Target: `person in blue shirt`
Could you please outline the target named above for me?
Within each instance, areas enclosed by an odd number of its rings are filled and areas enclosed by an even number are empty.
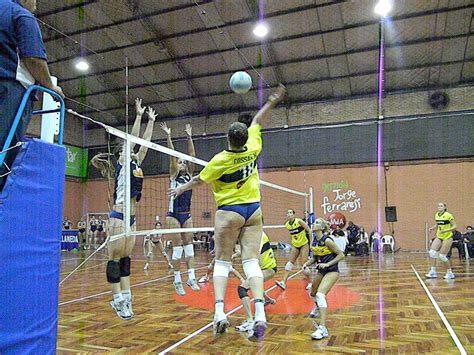
[[[25,91],[28,87],[36,82],[45,87],[54,91],[64,97],[62,90],[59,86],[53,84],[47,64],[47,57],[39,26],[33,14],[36,8],[36,0],[0,0],[0,150],[2,150]],[[32,105],[31,100],[27,105],[12,142],[11,147],[24,138],[32,112]],[[6,157],[5,164],[10,167],[17,153],[15,150],[10,150]],[[0,176],[5,174],[9,171],[5,165],[0,167]],[[5,177],[0,177],[0,191],[5,183]]]

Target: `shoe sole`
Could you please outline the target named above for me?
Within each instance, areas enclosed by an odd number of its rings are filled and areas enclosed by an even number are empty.
[[[124,317],[120,315],[119,314],[113,303],[113,301],[111,301],[110,304],[112,308],[116,313],[119,318],[123,320],[131,320],[133,318],[133,314],[129,317]]]
[[[266,323],[257,321],[254,326],[253,329],[253,331],[252,334],[247,338],[251,341],[259,341],[263,338],[267,327]]]
[[[229,323],[227,319],[223,319],[225,320],[218,321],[214,329],[214,333],[215,335],[222,334],[226,332],[228,327],[229,327]]]
[[[315,340],[321,340],[329,336],[327,335],[325,336],[320,337],[322,338],[317,338],[312,336],[312,339]]]
[[[192,289],[192,290],[198,292],[196,291],[200,291],[200,288],[199,287],[195,288],[193,288],[193,286],[191,284],[187,283],[185,284]]]
[[[277,282],[276,281],[276,285],[282,289],[282,290],[286,290],[286,285],[284,286],[281,284]]]

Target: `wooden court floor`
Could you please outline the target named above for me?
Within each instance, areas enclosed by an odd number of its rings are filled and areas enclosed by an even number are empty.
[[[100,252],[61,285],[60,293],[57,353],[146,353],[150,352],[238,354],[269,353],[386,353],[428,353],[459,354],[458,348],[415,274],[412,265],[422,278],[467,353],[474,354],[474,261],[458,260],[456,252],[452,259],[456,278],[453,282],[442,279],[426,280],[423,275],[428,270],[429,260],[425,254],[406,253],[386,254],[381,257],[348,257],[340,264],[341,276],[336,288],[328,295],[330,311],[328,317],[329,337],[321,341],[312,340],[313,321],[308,317],[312,304],[304,288],[306,283],[301,273],[289,281],[287,290],[283,291],[274,287],[273,281],[266,282],[266,287],[278,303],[267,307],[268,328],[264,341],[258,344],[249,341],[233,328],[245,319],[239,310],[228,317],[232,327],[226,335],[215,338],[211,328],[213,299],[212,284],[204,285],[198,293],[188,288],[186,297],[175,296],[172,280],[162,259],[156,255],[149,271],[145,273],[143,251],[137,244],[132,264],[132,279],[135,317],[130,321],[121,321],[107,303],[112,299],[104,276],[106,260],[105,253]],[[87,255],[80,253],[63,252],[61,277],[65,277]],[[236,290],[237,281],[231,278],[227,303],[228,312],[239,306]],[[203,251],[197,250],[197,277],[204,273],[211,256]],[[277,276],[281,277],[287,256],[277,254],[279,269]]]

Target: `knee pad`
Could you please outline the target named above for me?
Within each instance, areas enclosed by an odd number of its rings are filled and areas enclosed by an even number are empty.
[[[292,262],[288,261],[285,266],[285,271],[290,272],[293,268],[294,264]]]
[[[130,257],[124,257],[119,260],[120,265],[120,277],[123,277],[130,276],[130,273],[131,261]]]
[[[247,277],[247,280],[249,280],[253,277],[259,277],[263,278],[263,274],[259,264],[259,260],[255,259],[247,259],[242,262],[243,269]]]
[[[449,260],[447,256],[448,255],[440,254],[439,255],[439,259],[443,262],[447,262]]]
[[[316,292],[316,301],[318,305],[318,307],[323,308],[327,308],[326,295],[322,293],[318,292],[317,294]]]
[[[429,256],[434,259],[437,259],[439,256],[439,252],[432,249],[430,249],[429,252]]]
[[[214,266],[213,276],[216,277],[225,277],[227,278],[232,267],[232,266],[231,262],[228,262],[220,260],[216,260]]]
[[[194,248],[193,244],[188,244],[183,247],[185,257],[187,258],[194,257]]]
[[[110,283],[119,283],[120,281],[120,262],[115,260],[109,260],[107,264],[106,271],[107,281]]]
[[[239,298],[242,299],[246,297],[248,297],[248,289],[245,288],[241,286],[239,286],[237,290],[238,292]]]
[[[172,259],[175,260],[180,260],[182,256],[183,252],[183,247],[181,246],[175,246],[177,247],[173,247]]]

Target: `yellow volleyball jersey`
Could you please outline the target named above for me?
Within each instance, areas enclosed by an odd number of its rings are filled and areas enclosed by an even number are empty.
[[[260,261],[259,259],[260,266],[262,270],[266,270],[275,268],[277,265],[276,259],[275,259],[273,251],[271,247],[270,241],[268,237],[264,231],[262,234],[260,251]]]
[[[452,221],[454,220],[454,216],[450,213],[446,211],[441,214],[437,213],[435,215],[435,219],[437,226],[437,232],[436,236],[439,238],[443,239],[447,239],[453,236],[453,232],[452,231],[444,233],[441,232],[443,231],[452,228]]]
[[[304,228],[301,224],[302,220],[298,218],[294,218],[293,222],[291,224],[288,220],[285,224],[285,226],[290,233],[291,235],[291,243],[294,247],[298,248],[308,243],[308,239],[306,235],[306,232]]]
[[[212,187],[214,196],[217,206],[241,204],[259,202],[261,198],[260,194],[259,177],[257,166],[257,159],[262,149],[261,125],[255,125],[248,128],[248,140],[245,146],[245,150],[241,152],[235,152],[226,150],[221,152],[214,156],[205,168],[200,172],[200,179],[207,183],[212,183]]]

